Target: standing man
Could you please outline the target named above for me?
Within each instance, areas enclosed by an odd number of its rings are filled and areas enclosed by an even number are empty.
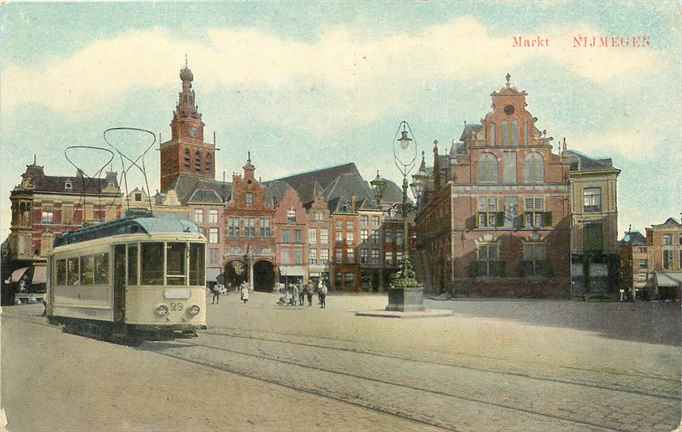
[[[308,285],[307,283],[305,292],[307,297],[309,307],[312,306],[313,289],[312,288],[309,283]]]
[[[319,292],[320,308],[326,308],[326,298],[328,290],[326,282],[326,280],[322,280],[321,284],[320,282]]]
[[[248,301],[249,297],[249,289],[248,284],[244,281],[241,286],[241,300],[245,305]]]

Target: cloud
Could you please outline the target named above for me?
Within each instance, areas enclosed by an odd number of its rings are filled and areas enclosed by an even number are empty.
[[[208,29],[203,39],[180,39],[168,30],[160,29],[126,32],[109,39],[96,40],[65,58],[52,58],[35,65],[9,65],[1,74],[2,113],[11,112],[21,105],[35,104],[72,116],[84,116],[109,109],[131,92],[142,88],[169,91],[177,87],[177,70],[184,53],[189,53],[192,67],[203,95],[215,90],[242,91],[254,96],[245,103],[256,118],[281,127],[294,127],[307,130],[319,136],[332,134],[344,127],[370,124],[389,112],[396,113],[405,97],[427,83],[442,81],[467,81],[494,78],[501,82],[501,73],[526,65],[530,67],[543,61],[557,62],[580,78],[605,86],[615,81],[634,80],[640,75],[654,73],[666,64],[661,54],[653,49],[631,50],[627,49],[583,50],[570,48],[573,34],[599,34],[594,29],[584,26],[549,29],[544,33],[554,41],[549,48],[539,49],[511,48],[512,35],[494,35],[475,17],[459,17],[442,24],[429,26],[419,31],[400,33],[371,39],[363,32],[341,27],[325,28],[318,39],[305,42],[250,28]]]

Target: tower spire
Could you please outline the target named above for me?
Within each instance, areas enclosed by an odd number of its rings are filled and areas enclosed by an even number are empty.
[[[506,79],[506,87],[509,88],[510,86],[510,80],[511,76],[508,72],[505,77]]]

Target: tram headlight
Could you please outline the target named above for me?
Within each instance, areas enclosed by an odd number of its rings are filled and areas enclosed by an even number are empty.
[[[155,310],[155,314],[160,317],[163,317],[168,315],[169,313],[169,308],[168,306],[164,304],[161,304],[157,306]]]
[[[199,314],[201,309],[200,308],[198,305],[193,305],[188,309],[188,313],[192,316],[195,316]]]

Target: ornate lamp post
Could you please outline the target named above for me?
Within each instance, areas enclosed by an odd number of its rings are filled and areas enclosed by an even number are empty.
[[[393,145],[394,159],[396,166],[403,177],[402,187],[403,193],[402,202],[395,206],[400,208],[403,221],[403,259],[401,270],[392,276],[389,292],[389,303],[386,307],[386,311],[412,312],[424,310],[423,301],[423,287],[417,282],[409,254],[409,246],[410,240],[408,226],[408,214],[415,207],[407,200],[408,183],[407,178],[416,165],[417,157],[417,144],[411,129],[407,121],[401,121],[394,137]]]

